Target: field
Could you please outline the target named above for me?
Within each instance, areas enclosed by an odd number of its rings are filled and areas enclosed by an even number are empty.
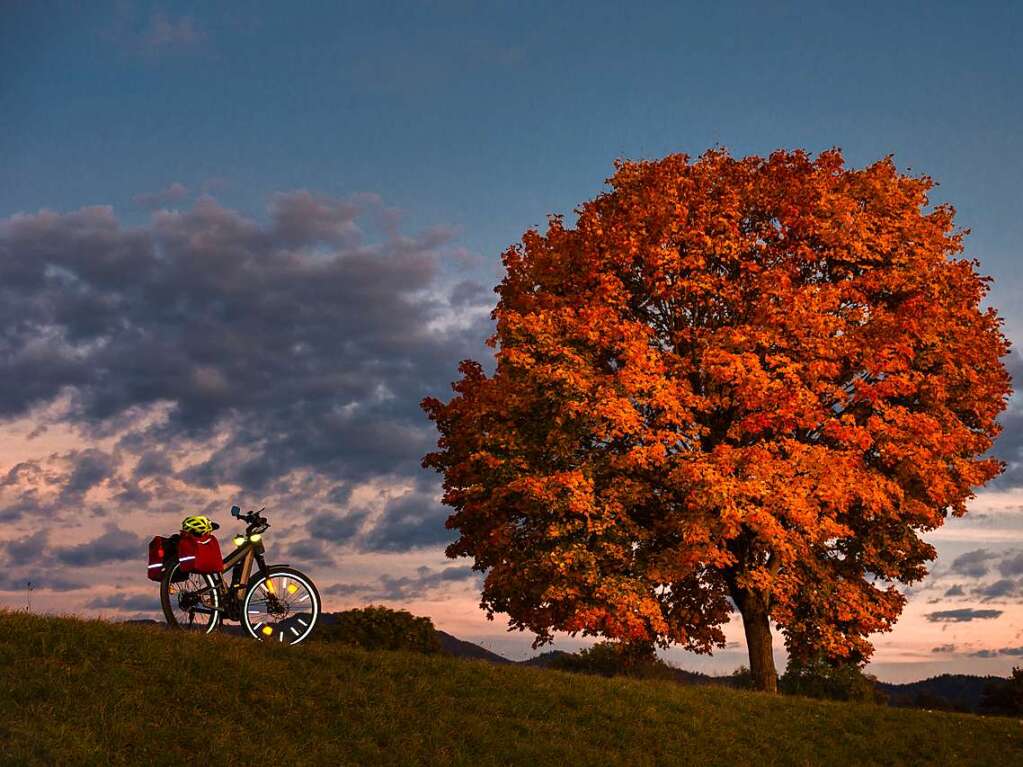
[[[406,653],[374,652],[314,643],[290,649],[233,638],[191,636],[148,627],[0,612],[0,765],[506,765],[758,765],[1023,765],[1023,726],[1020,721],[773,696],[715,687],[582,676],[552,671]]]

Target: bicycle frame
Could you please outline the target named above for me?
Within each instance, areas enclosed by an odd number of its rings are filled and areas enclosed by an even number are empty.
[[[267,575],[268,570],[264,557],[265,550],[261,539],[253,542],[246,535],[246,540],[225,558],[223,571],[217,576],[217,589],[223,598],[223,603],[220,609],[229,620],[241,620],[240,607],[255,563],[260,574]],[[230,585],[226,583],[226,574],[231,572]]]

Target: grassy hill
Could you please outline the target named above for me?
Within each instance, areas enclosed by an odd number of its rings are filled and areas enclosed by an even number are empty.
[[[582,676],[532,668],[401,653],[369,652],[332,645],[303,645],[292,649],[227,637],[190,636],[149,627],[0,612],[0,765],[215,765],[219,764],[298,765],[759,765],[1006,765],[1023,763],[1023,725],[1015,720],[775,697],[715,687]]]

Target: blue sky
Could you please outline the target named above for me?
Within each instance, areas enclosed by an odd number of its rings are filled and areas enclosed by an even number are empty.
[[[1017,138],[1022,121],[1020,5],[1012,3],[752,3],[299,3],[55,4],[7,3],[0,38],[0,163],[0,212],[72,207],[97,201],[126,207],[133,196],[178,181],[195,189],[213,177],[229,182],[222,195],[244,210],[258,210],[272,191],[302,187],[332,194],[371,191],[405,210],[414,222],[458,226],[467,245],[491,257],[552,211],[568,211],[597,191],[616,157],[656,157],[676,150],[696,154],[717,143],[737,154],[764,153],[779,147],[842,148],[856,166],[892,152],[900,165],[932,175],[975,233],[970,246],[1002,283],[1015,282],[1010,251],[1021,235],[1021,201],[1014,184],[1023,169]],[[1015,293],[1003,284],[1001,306]]]
[[[486,291],[499,275],[498,253],[551,213],[567,213],[600,190],[616,158],[649,158],[723,145],[736,155],[799,147],[817,151],[837,145],[855,167],[893,153],[899,167],[930,175],[940,183],[934,200],[954,203],[960,224],[973,229],[966,251],[995,279],[990,301],[1004,315],[1009,338],[1023,340],[1019,243],[1023,238],[1023,152],[1018,144],[1023,116],[1022,5],[1011,3],[383,3],[10,3],[0,8],[0,221],[21,220],[18,243],[44,231],[66,245],[110,228],[127,248],[134,228],[157,240],[186,233],[261,230],[266,237],[347,248],[352,226],[389,255],[391,268],[422,275],[408,289],[438,295],[452,289],[445,310],[421,303],[408,315],[446,329],[431,361],[402,346],[391,351],[432,383],[453,375],[457,355],[485,333]],[[358,578],[378,584],[378,595],[448,615],[446,626],[467,635],[499,635],[498,627],[480,622],[469,582],[462,596],[432,589],[457,585],[462,571],[448,573],[438,540],[417,539],[411,526],[389,537],[383,521],[409,522],[407,508],[434,492],[414,473],[354,471],[332,517],[309,530],[351,532],[359,541],[340,564],[337,551],[313,550],[299,523],[283,540],[309,555],[339,597],[358,593]],[[100,508],[139,470],[124,456],[142,431],[109,422],[111,404],[97,394],[75,418],[39,413],[63,407],[57,393],[46,393],[0,414],[8,452],[0,451],[0,471],[50,455],[50,469],[85,482],[80,501],[95,510],[79,536],[145,535],[144,519],[113,526]],[[187,390],[169,389],[153,400],[142,381],[121,406],[178,403],[183,428],[226,429],[217,405],[223,370],[197,362]],[[987,550],[992,577],[1023,537],[1014,520],[990,530],[991,513],[968,537],[946,542],[936,570],[953,576],[955,557]],[[191,431],[172,461],[197,502],[210,502],[225,487],[255,493],[237,456],[203,464],[203,483],[180,468],[201,440]],[[351,396],[403,429],[418,429],[396,391],[412,401],[430,388],[404,379],[383,378],[375,390]],[[898,641],[918,645],[934,667],[1005,672],[1010,660],[945,651],[929,658],[924,618]],[[11,534],[22,548],[69,562],[72,541],[55,532],[32,549],[33,526],[23,519]],[[87,610],[87,599],[55,587],[46,606]],[[284,469],[344,473],[309,452]],[[972,653],[985,650],[976,621],[958,627]],[[1003,488],[984,508],[1018,509],[1012,488]],[[495,638],[493,646],[516,652],[529,643]],[[71,214],[84,206],[113,206],[110,213]],[[288,215],[302,220],[302,235],[286,232]],[[893,664],[909,662],[906,648],[889,654]],[[317,486],[318,498],[338,498],[337,489]],[[415,241],[412,257],[393,230]],[[75,490],[70,479],[46,503]],[[287,497],[288,491],[260,488],[265,497]],[[720,663],[734,667],[742,657],[725,653]],[[1023,643],[1004,632],[1002,646]],[[234,425],[236,438],[256,425]],[[337,280],[365,279],[342,270]]]

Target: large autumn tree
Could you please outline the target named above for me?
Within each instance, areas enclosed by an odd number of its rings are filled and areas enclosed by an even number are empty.
[[[928,204],[931,179],[900,174],[889,158],[859,170],[846,168],[840,152],[783,152],[737,159],[713,150],[694,161],[681,154],[650,162],[619,162],[608,192],[581,206],[574,229],[553,216],[545,234],[531,230],[502,256],[507,272],[497,291],[494,375],[488,376],[477,362],[463,361],[452,401],[424,400],[424,407],[440,431],[439,449],[423,461],[443,474],[449,526],[461,535],[447,554],[472,557],[485,578],[481,602],[488,615],[508,613],[511,627],[534,632],[540,644],[561,630],[708,652],[724,643],[722,628],[734,608],[742,617],[754,681],[760,689],[776,689],[770,621],[778,626],[792,655],[865,662],[872,650],[868,635],[890,629],[906,601],[898,587],[921,580],[936,552],[920,535],[965,512],[973,490],[999,473],[1002,464],[983,455],[992,445],[1011,385],[1000,359],[1009,348],[994,310],[980,308],[987,286],[974,261],[959,258],[965,232],[954,227],[952,207]]]

